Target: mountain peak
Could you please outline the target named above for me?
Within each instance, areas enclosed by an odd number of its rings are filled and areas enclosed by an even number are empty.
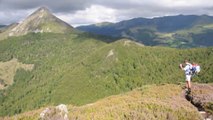
[[[46,7],[40,7],[39,9],[34,12],[24,20],[17,25],[12,28],[6,30],[5,34],[4,32],[4,37],[1,37],[1,33],[0,35],[0,39],[3,39],[8,37],[9,36],[15,36],[24,35],[32,32],[36,33],[40,32],[41,33],[45,32],[60,33],[65,33],[69,32],[76,31],[74,28],[67,23],[58,18],[52,14],[50,10]]]
[[[49,9],[47,7],[43,6],[41,7],[36,11],[49,11]]]
[[[34,12],[35,13],[41,13],[39,14],[44,13],[53,14],[51,12],[47,7],[43,6],[41,7]]]
[[[36,16],[40,18],[46,15],[49,16],[54,16],[48,8],[43,6],[44,7],[41,7],[31,14],[29,17],[31,16],[35,16],[36,18]]]

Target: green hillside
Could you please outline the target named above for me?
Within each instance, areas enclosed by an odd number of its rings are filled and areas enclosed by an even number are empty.
[[[46,33],[34,33],[23,36],[17,37],[12,37],[6,40],[0,41],[0,62],[5,63],[13,59],[17,59],[20,63],[35,65],[31,71],[27,71],[23,69],[18,69],[14,77],[14,83],[7,88],[0,91],[0,116],[12,115],[39,108],[43,106],[56,105],[62,103],[66,104],[81,105],[93,102],[99,99],[110,95],[122,93],[147,84],[176,83],[184,82],[184,76],[182,71],[178,69],[179,63],[183,61],[183,59],[188,58],[201,64],[202,70],[200,75],[194,78],[193,82],[203,82],[207,83],[212,82],[213,78],[212,75],[213,71],[212,66],[213,62],[213,48],[183,49],[185,50],[159,47],[144,47],[143,45],[127,40],[121,40],[111,43],[101,42],[109,40],[108,38],[100,38],[97,36],[81,33],[66,34]]]
[[[84,26],[80,26],[76,28],[83,31],[84,31],[102,35],[105,35],[117,37],[122,37],[132,39],[133,41],[137,41],[143,43],[144,45],[151,46],[167,46],[177,48],[185,48],[202,47],[206,47],[213,46],[212,38],[213,24],[213,18],[212,16],[204,15],[199,16],[195,15],[179,15],[175,16],[168,16],[153,18],[136,18],[115,23],[107,24],[103,23],[102,25],[101,23],[92,25]]]

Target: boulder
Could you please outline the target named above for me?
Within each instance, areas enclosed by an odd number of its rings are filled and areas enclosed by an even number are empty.
[[[62,104],[59,105],[55,107],[51,107],[47,108],[40,113],[40,120],[69,120],[68,115],[68,110],[66,105]]]

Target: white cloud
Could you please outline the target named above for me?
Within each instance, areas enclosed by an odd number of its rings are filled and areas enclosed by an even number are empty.
[[[6,11],[8,12],[0,11],[0,24],[3,23],[4,25],[8,25],[13,23],[17,23],[23,20],[24,19],[34,11],[36,9],[32,9],[28,10],[17,10],[16,12],[12,11]]]
[[[96,5],[92,5],[91,7],[84,9],[86,10],[81,10],[76,12],[72,14],[64,14],[62,13],[56,14],[59,18],[69,23],[74,26],[89,24],[98,23],[106,21],[111,22],[116,22],[117,20],[116,14],[116,10],[111,8],[103,7],[105,6]]]
[[[30,11],[31,10],[43,5],[49,7],[58,17],[74,26],[79,25],[86,24],[90,24],[107,21],[110,22],[115,22],[123,20],[130,19],[136,17],[150,17],[159,16],[172,15],[183,14],[187,15],[191,14],[200,15],[202,14],[213,15],[213,0],[112,0],[114,1],[108,0],[62,0],[58,1],[44,0],[38,0],[34,1],[30,0],[0,0],[0,24],[7,24],[19,21],[27,16]]]
[[[211,0],[160,0],[162,1],[158,3],[163,6],[174,7],[204,7],[211,6],[213,5],[213,1]],[[157,3],[157,0],[156,1]]]

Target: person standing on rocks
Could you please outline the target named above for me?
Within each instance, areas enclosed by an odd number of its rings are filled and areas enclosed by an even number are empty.
[[[185,71],[185,75],[186,79],[185,77],[186,83],[186,89],[189,95],[191,91],[191,74],[192,64],[188,62],[190,61],[186,60],[183,62],[185,63],[183,67],[183,64],[181,64],[179,65],[180,69],[183,69],[181,70]]]

